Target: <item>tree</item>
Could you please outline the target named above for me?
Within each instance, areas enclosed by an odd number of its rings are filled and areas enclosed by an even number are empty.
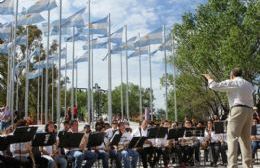
[[[259,24],[257,24],[260,10],[260,3],[254,0],[248,1],[232,0],[209,0],[206,4],[199,6],[195,14],[187,13],[183,16],[182,23],[174,26],[173,31],[176,44],[176,51],[175,55],[170,57],[170,62],[175,61],[178,71],[178,75],[176,79],[177,102],[178,112],[183,114],[185,113],[198,116],[199,117],[207,115],[210,111],[215,114],[222,110],[226,116],[229,109],[225,94],[218,93],[211,90],[205,89],[204,80],[200,75],[204,73],[209,73],[213,75],[217,81],[220,81],[229,78],[229,71],[235,67],[241,67],[244,71],[244,77],[258,87],[260,84],[260,57],[259,53],[260,43]],[[172,113],[174,105],[172,103],[173,93],[173,89],[170,89],[169,100],[170,113]]]

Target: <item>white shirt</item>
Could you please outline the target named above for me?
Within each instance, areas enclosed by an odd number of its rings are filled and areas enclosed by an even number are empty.
[[[239,104],[242,105],[247,105],[245,106],[253,107],[253,95],[254,89],[253,85],[249,82],[240,77],[237,77],[232,80],[226,80],[218,83],[212,80],[209,80],[209,88],[210,88],[217,91],[227,92],[227,94],[230,108],[231,107]]]
[[[147,137],[147,133],[149,133],[147,131],[148,129],[143,130],[143,129],[139,127],[140,128],[137,128],[134,132],[133,130],[133,135],[132,133],[133,137]]]
[[[129,143],[131,141],[132,137],[131,133],[126,132],[124,133],[123,133],[120,139],[119,144],[119,145],[123,145]],[[119,134],[119,131],[116,131],[114,135]]]

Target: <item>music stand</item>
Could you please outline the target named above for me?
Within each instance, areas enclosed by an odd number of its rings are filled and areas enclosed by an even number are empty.
[[[36,133],[34,138],[32,142],[32,146],[36,147],[37,146],[51,146],[56,143],[56,134],[52,133]]]
[[[158,130],[157,134],[157,138],[165,138],[165,137],[168,133],[168,128],[164,127],[159,127]]]
[[[8,147],[9,145],[7,137],[0,137],[0,151],[5,151]]]
[[[195,128],[195,136],[198,137],[204,137],[205,132],[205,128]]]
[[[185,137],[190,137],[194,136],[194,128],[185,128]]]
[[[148,130],[147,137],[149,137],[149,139],[153,139],[157,137],[157,133],[158,127],[152,127],[154,128],[149,128]]]
[[[128,146],[128,148],[138,148],[143,147],[144,143],[147,138],[148,137],[133,137],[130,142]]]
[[[121,135],[119,134],[115,134],[110,141],[110,146],[117,146],[120,141],[121,137]]]
[[[104,142],[104,133],[102,132],[94,132],[90,133],[90,134],[88,138],[88,142],[87,147],[88,148],[99,146]]]
[[[215,134],[221,134],[225,133],[224,128],[224,122],[214,122]]]
[[[84,134],[85,133],[77,133],[65,132],[61,132],[58,134],[59,140],[59,147],[64,148],[78,148],[81,142],[82,138]]]
[[[173,139],[177,140],[182,137],[184,136],[184,129],[182,128],[179,128],[175,129],[170,129],[168,135],[167,139]]]
[[[10,141],[8,142],[11,144],[15,143],[19,143],[28,142],[32,140],[36,132],[38,127],[33,127],[24,126],[20,127],[17,127],[14,132],[13,135],[9,136],[8,137]]]

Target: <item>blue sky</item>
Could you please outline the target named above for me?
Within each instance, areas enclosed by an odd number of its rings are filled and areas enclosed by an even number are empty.
[[[91,20],[95,20],[104,17],[109,13],[111,14],[112,32],[124,25],[128,24],[128,37],[136,36],[139,32],[142,36],[164,24],[168,27],[170,27],[175,23],[180,23],[182,16],[185,12],[194,12],[199,4],[203,4],[207,0],[91,0]],[[156,100],[155,101],[155,108],[165,108],[164,97],[164,88],[161,88],[159,79],[164,73],[163,53],[158,52],[158,54],[152,58],[153,87]],[[103,89],[107,89],[107,62],[100,60],[106,55],[106,50],[96,50],[94,53],[94,83],[98,83]],[[63,0],[63,16],[65,17],[69,16],[78,10],[87,5],[88,0]],[[119,55],[112,55],[112,87],[118,86],[120,83],[120,59]],[[129,82],[139,84],[138,58],[129,59]],[[87,88],[87,63],[81,63],[79,66],[79,70],[78,87]],[[142,87],[149,87],[149,69],[147,56],[144,56],[142,62]],[[24,7],[28,7],[36,2],[36,0],[19,0],[20,10]],[[81,48],[84,43],[82,42],[77,42],[76,47],[76,56],[81,56],[84,52]],[[58,19],[58,8],[51,11],[51,20],[55,20]],[[0,22],[4,23],[11,18],[7,16],[0,16]],[[68,53],[72,53],[72,44],[67,42],[68,49]],[[43,17],[47,18],[47,12],[42,12]],[[125,70],[123,70],[123,79],[125,82]],[[172,67],[168,66],[169,72],[172,72]],[[123,57],[123,63],[125,68],[125,57]],[[58,39],[54,35],[51,39]],[[68,62],[71,58],[71,54],[69,54]],[[68,76],[71,77],[71,72],[68,72]],[[46,40],[44,37],[43,41],[46,45]],[[60,0],[56,0],[58,4]],[[65,45],[64,41],[63,45]]]

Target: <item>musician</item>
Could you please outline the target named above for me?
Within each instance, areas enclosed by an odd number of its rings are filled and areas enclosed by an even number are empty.
[[[139,153],[142,160],[142,164],[144,168],[147,168],[148,166],[147,161],[151,166],[151,155],[153,151],[152,144],[152,142],[148,140],[146,140],[143,146],[143,148],[137,150]],[[147,137],[148,123],[148,121],[146,120],[144,120],[138,124],[141,125],[135,130],[133,132],[133,137]]]
[[[255,155],[257,150],[260,146],[260,139],[258,135],[257,137],[257,131],[256,126],[258,123],[258,122],[257,118],[253,118],[253,120],[251,132],[251,138],[250,136],[251,140],[252,154],[252,158],[255,158]]]
[[[120,122],[118,125],[119,130],[115,132],[114,136],[118,134],[121,135],[120,141],[117,147],[117,150],[116,155],[118,155],[120,159],[120,155],[123,160],[124,166],[124,168],[137,167],[138,155],[139,157],[138,152],[132,149],[127,148],[127,147],[129,143],[132,138],[132,135],[128,132],[126,132],[125,125],[125,123],[124,122]],[[131,161],[130,162],[130,157],[132,157]]]
[[[79,148],[72,148],[67,151],[65,150],[67,157],[75,159],[72,165],[73,168],[80,168],[82,164],[83,160],[87,160],[87,161],[84,167],[88,168],[88,167],[90,168],[94,163],[97,159],[97,157],[95,153],[91,151],[86,150],[86,147],[88,138],[88,134],[86,133],[85,133],[81,141]],[[78,133],[78,122],[77,120],[73,120],[71,123],[71,129],[68,131],[74,133]]]
[[[63,155],[61,155],[61,153],[59,149],[57,147],[57,143],[56,143],[52,146],[48,146],[40,147],[40,151],[43,157],[48,160],[48,166],[49,168],[53,168],[57,166],[55,165],[59,165],[60,168],[66,168],[67,166],[67,161]],[[46,124],[45,128],[45,132],[49,133],[56,134],[54,124],[52,121],[50,121]]]

